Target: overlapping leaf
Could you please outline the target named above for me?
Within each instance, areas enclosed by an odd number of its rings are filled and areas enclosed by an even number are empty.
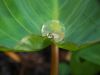
[[[77,53],[79,52],[74,52],[72,56],[71,65],[71,71],[73,75],[96,75],[100,70],[100,66],[96,64],[93,63],[93,62],[83,59],[85,58],[79,57],[81,56]]]
[[[96,42],[98,43],[95,43],[85,48],[81,49],[80,50],[78,53],[79,56],[93,63],[100,65],[100,57],[99,59],[100,55],[100,42]]]
[[[50,46],[52,42],[51,41],[51,40],[46,37],[37,36],[31,35],[29,36],[28,36],[22,39],[15,48],[15,50],[18,50],[21,51],[19,50],[28,51],[26,52],[31,51],[39,51],[44,48],[49,46],[49,44]]]

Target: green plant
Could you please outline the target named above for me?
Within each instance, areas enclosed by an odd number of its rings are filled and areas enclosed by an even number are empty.
[[[100,68],[98,67],[100,64],[100,57],[99,59],[100,53],[100,1],[98,0],[64,0],[39,0],[41,1],[33,0],[0,0],[0,46],[1,44],[0,49],[2,51],[13,51],[17,52],[24,51],[28,52],[35,51],[39,51],[48,46],[51,45],[52,45],[57,48],[52,48],[55,50],[59,48],[64,48],[62,49],[68,50],[72,52],[71,66],[73,75],[93,75],[100,70]],[[52,40],[46,36],[42,36],[41,31],[42,25],[53,20],[54,20],[58,21],[62,23],[60,26],[64,25],[65,30],[64,31],[64,40],[60,41],[61,42],[56,42],[54,39]],[[81,63],[81,59],[85,61],[83,61]],[[86,71],[84,72],[83,70],[85,69]],[[56,28],[59,29],[59,28],[60,27]],[[23,39],[22,40],[22,41],[19,40]],[[54,65],[57,66],[57,65],[58,64]]]

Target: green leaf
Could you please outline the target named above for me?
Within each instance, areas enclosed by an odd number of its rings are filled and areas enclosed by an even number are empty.
[[[66,63],[62,63],[62,61],[59,65],[59,75],[70,75],[71,71],[70,70],[70,66]]]
[[[100,70],[100,66],[90,62],[82,58],[78,55],[78,52],[74,52],[72,56],[71,65],[71,70],[73,75],[96,75]]]
[[[64,42],[62,43],[58,43],[58,45],[61,49],[62,48],[66,50],[75,51],[79,49],[79,46],[77,44],[70,42]]]
[[[0,51],[10,51],[10,49],[8,48],[6,48],[2,46],[0,46]]]
[[[14,48],[17,42],[18,42],[23,38],[28,35],[33,34],[41,36],[41,31],[42,25],[48,22],[49,21],[54,20],[58,20],[64,25],[65,29],[65,37],[64,39],[67,45],[67,47],[66,46],[66,45],[60,47],[67,49],[68,48],[69,49],[75,50],[78,48],[75,46],[79,46],[88,42],[94,41],[96,40],[100,40],[100,3],[98,0],[39,0],[41,1],[33,0],[0,0],[0,45],[2,45],[9,48]],[[70,42],[67,42],[68,41]],[[73,45],[74,44],[76,45]]]
[[[66,0],[64,4],[65,4],[64,6],[62,5],[63,6],[60,12],[61,13],[60,16],[61,14],[60,18],[62,22],[63,20],[65,27],[65,40],[70,42],[73,43],[74,43],[79,46],[80,45],[85,44],[85,43],[97,40],[100,40],[100,34],[99,36],[100,30],[100,9],[99,11],[100,7],[100,2],[97,1],[99,0],[72,0],[74,1],[70,0]]]
[[[98,43],[95,43],[84,48],[80,49],[80,51],[78,53],[79,56],[93,63],[100,65],[100,42],[96,42]]]
[[[27,36],[20,41],[15,48],[15,50],[19,50],[28,51],[39,51],[46,47],[47,47],[51,44],[51,40],[46,37],[39,36],[33,35],[29,35],[31,36]]]

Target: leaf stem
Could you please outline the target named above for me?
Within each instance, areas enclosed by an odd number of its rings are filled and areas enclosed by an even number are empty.
[[[3,53],[12,59],[17,62],[21,62],[21,59],[20,58],[16,53],[12,52],[5,52]]]
[[[59,66],[58,68],[59,62],[59,49],[55,43],[54,42],[51,46],[51,73],[50,71],[51,74],[49,75],[58,75],[58,70]]]

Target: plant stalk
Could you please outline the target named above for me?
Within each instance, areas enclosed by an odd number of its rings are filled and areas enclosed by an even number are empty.
[[[59,65],[59,49],[56,44],[52,44],[51,47],[51,73],[50,71],[51,74],[49,75],[58,75]]]
[[[21,63],[21,61],[20,57],[15,53],[13,52],[4,52],[5,56],[6,55],[15,61],[19,63],[20,61]]]

